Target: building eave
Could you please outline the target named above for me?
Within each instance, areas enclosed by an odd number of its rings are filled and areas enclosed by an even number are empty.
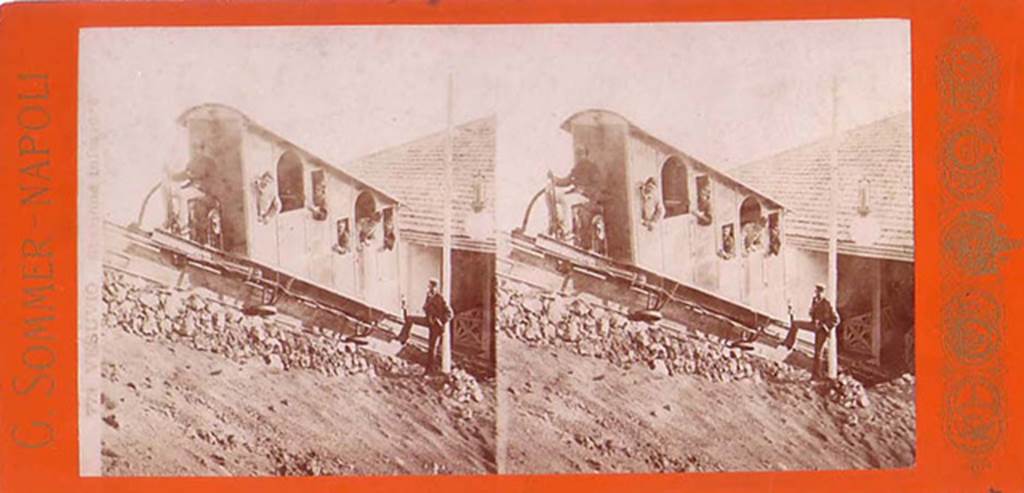
[[[838,241],[837,246],[837,254],[876,259],[909,262],[914,263],[914,248],[899,245],[879,244],[864,246],[848,241]],[[798,235],[785,235],[786,247],[827,254],[829,250],[828,239]]]

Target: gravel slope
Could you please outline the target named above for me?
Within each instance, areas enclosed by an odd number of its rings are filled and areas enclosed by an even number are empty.
[[[499,333],[499,405],[506,414],[499,420],[502,472],[517,473],[700,471],[891,468],[913,466],[915,452],[914,383],[903,381],[869,388],[870,405],[849,409],[828,399],[826,386],[804,380],[760,379],[720,382],[691,375],[662,376],[639,364],[625,369],[601,359],[578,354],[568,348],[527,343]]]
[[[118,330],[104,332],[103,396],[104,411],[103,454],[104,474],[113,476],[160,475],[285,475],[477,474],[495,471],[494,440],[495,419],[493,386],[483,385],[483,401],[462,403],[443,394],[441,377],[378,375],[374,372],[334,377],[306,369],[286,371],[266,365],[255,359],[240,364],[217,354],[203,352],[167,340],[151,340]]]

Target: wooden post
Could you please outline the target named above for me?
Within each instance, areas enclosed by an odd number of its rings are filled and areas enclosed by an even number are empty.
[[[450,73],[448,82],[445,153],[444,157],[443,214],[442,273],[442,292],[446,301],[451,305],[452,299],[452,275],[451,262],[452,258],[451,243],[451,216],[452,200],[451,183],[453,147],[452,123],[453,103],[453,77]],[[444,327],[441,344],[441,371],[445,374],[451,373],[452,367],[452,347],[451,320]]]
[[[881,338],[882,310],[881,303],[882,281],[881,259],[874,259],[873,262],[872,315],[871,350],[875,365],[881,365]]]
[[[834,307],[838,308],[837,294],[838,290],[837,244],[838,238],[838,195],[839,191],[838,174],[838,110],[837,106],[838,98],[838,79],[834,77],[832,87],[831,156],[829,170],[830,198],[828,260],[828,278],[826,296]],[[828,378],[835,380],[838,376],[838,341],[836,327],[832,327],[829,334],[827,357]]]

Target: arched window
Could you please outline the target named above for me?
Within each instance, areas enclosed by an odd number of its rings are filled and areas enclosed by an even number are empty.
[[[277,172],[278,192],[282,213],[304,207],[305,202],[304,191],[304,178],[302,160],[294,151],[288,150],[281,156],[277,164]]]
[[[689,202],[688,183],[686,166],[679,157],[672,156],[663,165],[661,173],[662,191],[662,196],[666,218],[684,214],[689,211]]]
[[[357,197],[355,205],[354,217],[359,239],[361,245],[369,244],[371,240],[375,237],[377,224],[380,222],[381,215],[376,211],[376,204],[373,196],[370,191],[363,191]]]
[[[757,250],[762,244],[762,239],[765,223],[765,219],[763,216],[761,204],[756,197],[751,196],[745,199],[742,203],[740,209],[740,229],[742,233],[743,243],[745,251],[749,252]]]
[[[759,201],[754,197],[748,197],[742,202],[740,210],[740,220],[741,226],[749,223],[762,221],[762,209]]]

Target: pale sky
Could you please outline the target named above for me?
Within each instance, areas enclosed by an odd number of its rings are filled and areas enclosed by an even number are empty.
[[[163,167],[183,168],[186,158],[186,134],[174,121],[188,107],[208,101],[226,104],[335,165],[445,128],[447,75],[454,76],[454,119],[457,123],[493,114],[497,116],[498,226],[505,230],[518,223],[529,196],[542,185],[547,168],[563,174],[571,167],[571,139],[558,127],[570,115],[587,107],[615,110],[645,130],[713,166],[725,169],[828,135],[831,122],[831,80],[839,78],[839,124],[843,129],[911,109],[909,22],[898,20],[849,21],[493,26],[462,26],[83,29],[80,46],[80,157],[103,163],[105,218],[124,224],[132,220],[147,190],[161,178]]]

